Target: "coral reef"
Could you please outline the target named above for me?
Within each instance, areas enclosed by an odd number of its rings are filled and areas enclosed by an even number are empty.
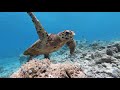
[[[67,62],[54,64],[52,62],[51,63],[49,59],[45,59],[40,61],[38,60],[32,60],[28,62],[25,64],[23,64],[21,68],[16,72],[12,75],[11,74],[11,78],[85,78],[86,76],[80,68],[80,66],[78,64],[74,63]]]
[[[100,41],[93,42],[92,44],[87,43],[83,43],[83,44],[84,45],[80,45],[82,44],[80,41],[77,41],[77,47],[75,51],[75,54],[73,56],[69,56],[68,51],[63,50],[61,51],[64,51],[64,54],[57,52],[60,53],[55,55],[57,56],[52,57],[52,60],[57,60],[57,62],[61,62],[70,61],[79,63],[81,68],[86,75],[87,77],[92,78],[120,78],[120,53],[119,49],[120,43],[119,41],[108,42]],[[110,52],[108,50],[109,48]],[[113,52],[112,53],[112,54],[109,53]],[[62,58],[61,56],[62,54]]]
[[[120,46],[120,42],[116,41],[112,42],[110,42],[106,44],[103,45],[103,43],[101,44],[99,44],[93,45],[98,48],[90,49],[94,47],[92,46],[90,46],[88,50],[81,51],[83,52],[81,54],[75,53],[77,54],[76,57],[76,58],[79,57],[81,58],[78,60],[77,59],[73,61],[77,61],[76,60],[79,62],[82,69],[87,76],[87,77],[94,78],[120,78],[120,52],[119,50]],[[105,48],[100,48],[103,47]]]
[[[86,41],[81,41],[77,40],[76,43],[77,44],[76,46],[75,53],[72,55],[69,54],[69,50],[67,46],[64,46],[59,50],[53,53],[52,52],[51,58],[50,60],[46,59],[42,59],[45,57],[41,55],[35,58],[29,62],[26,62],[28,57],[21,57],[20,63],[15,57],[15,60],[11,58],[3,61],[10,61],[8,62],[3,62],[7,64],[5,65],[4,65],[1,63],[2,66],[6,66],[8,68],[1,68],[2,73],[0,73],[0,77],[4,77],[19,78],[17,77],[26,78],[67,78],[120,78],[120,41],[108,41],[110,42],[102,41],[97,41],[90,43],[89,43],[85,40]],[[18,69],[18,65],[20,66]]]

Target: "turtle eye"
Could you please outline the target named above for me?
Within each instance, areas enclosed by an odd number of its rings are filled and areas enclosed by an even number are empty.
[[[70,32],[66,32],[66,35],[70,34],[68,33]]]

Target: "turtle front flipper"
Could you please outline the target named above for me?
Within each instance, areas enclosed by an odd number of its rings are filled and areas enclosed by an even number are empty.
[[[47,42],[48,36],[48,34],[44,29],[40,23],[40,22],[32,12],[27,12],[30,17],[31,17],[36,29],[37,33],[39,37],[39,40],[40,38],[43,42]]]
[[[70,50],[70,54],[72,55],[74,53],[76,45],[75,40],[71,39],[73,40],[71,40],[66,43]]]

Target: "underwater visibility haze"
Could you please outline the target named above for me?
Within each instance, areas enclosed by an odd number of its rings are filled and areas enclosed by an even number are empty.
[[[51,33],[56,34],[65,30],[71,30],[75,32],[75,34],[74,39],[79,41],[86,40],[89,42],[100,41],[98,40],[104,41],[108,41],[114,40],[119,41],[120,39],[120,12],[33,12],[40,21],[45,30],[49,33]],[[36,32],[35,27],[27,13],[28,12],[0,12],[0,77],[8,77],[14,72],[19,69],[19,68],[21,65],[19,59],[21,54],[38,39],[38,36]],[[62,56],[63,55],[59,56],[62,57]]]

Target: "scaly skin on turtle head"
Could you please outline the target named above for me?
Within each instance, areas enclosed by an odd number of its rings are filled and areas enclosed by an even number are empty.
[[[74,38],[72,37],[76,34],[72,31],[70,30],[65,30],[65,31],[58,33],[58,37],[59,36],[61,41],[68,41],[72,39]]]

